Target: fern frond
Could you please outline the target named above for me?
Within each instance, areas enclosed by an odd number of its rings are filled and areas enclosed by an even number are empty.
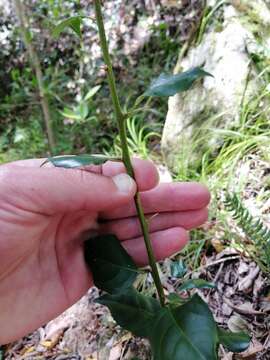
[[[236,221],[238,225],[245,233],[250,239],[253,243],[255,247],[258,251],[260,259],[266,266],[268,271],[270,271],[270,229],[264,225],[261,219],[255,219],[245,207],[236,193],[231,194],[227,193],[225,199],[224,204],[228,211],[232,212],[232,218]]]

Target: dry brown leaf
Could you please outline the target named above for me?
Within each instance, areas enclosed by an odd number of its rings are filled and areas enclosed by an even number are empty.
[[[259,274],[260,270],[258,266],[255,267],[255,268],[250,271],[248,275],[241,280],[238,285],[239,292],[240,291],[245,291],[245,292],[251,289],[255,280]]]
[[[257,340],[253,340],[249,348],[244,352],[240,354],[240,359],[244,359],[248,360],[255,359],[254,355],[255,356],[258,353],[264,350],[264,346],[259,342]]]
[[[42,341],[41,344],[42,346],[49,350],[53,349],[58,343],[62,335],[61,333],[58,333],[53,339],[49,340]]]
[[[122,351],[122,345],[120,344],[118,344],[112,348],[110,352],[109,359],[110,360],[118,360],[120,358]]]
[[[219,239],[215,239],[215,238],[211,240],[211,244],[214,248],[215,250],[218,254],[222,252],[224,250],[224,246],[220,240]]]
[[[30,346],[32,347],[25,348],[21,351],[21,355],[25,355],[31,353],[35,351],[35,347],[34,346]]]
[[[232,354],[231,352],[226,354],[220,359],[223,360],[233,360],[233,353]]]

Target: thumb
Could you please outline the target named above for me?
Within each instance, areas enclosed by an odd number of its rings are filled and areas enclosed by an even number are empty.
[[[4,165],[0,167],[0,198],[8,201],[8,203],[29,211],[50,215],[59,212],[69,212],[81,210],[85,210],[97,212],[123,205],[131,201],[136,191],[136,185],[133,179],[126,174],[119,174],[113,177],[108,177],[77,169],[45,168],[26,168],[12,165],[8,166]]]

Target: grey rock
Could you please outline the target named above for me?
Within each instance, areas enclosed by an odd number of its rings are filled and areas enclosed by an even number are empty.
[[[167,163],[171,168],[175,168],[180,155],[184,148],[190,145],[190,140],[196,130],[207,121],[207,126],[225,128],[230,124],[239,123],[241,105],[244,98],[245,101],[256,94],[260,89],[261,84],[255,69],[251,66],[251,54],[262,54],[268,56],[270,41],[270,34],[259,41],[253,35],[252,29],[254,18],[260,19],[262,27],[269,28],[270,11],[265,1],[261,0],[236,0],[226,3],[218,10],[222,12],[222,23],[218,28],[214,21],[203,37],[201,43],[190,49],[185,57],[179,61],[176,67],[176,71],[184,71],[197,66],[203,66],[205,70],[211,73],[214,77],[206,77],[195,85],[189,92],[169,98],[169,108],[162,138],[162,149]],[[216,143],[217,139],[208,140]]]

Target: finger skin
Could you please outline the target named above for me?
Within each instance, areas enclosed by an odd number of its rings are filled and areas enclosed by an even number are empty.
[[[197,183],[164,183],[149,191],[141,193],[142,205],[145,213],[149,214],[165,212],[173,212],[193,210],[197,210],[206,207],[210,200],[210,195],[208,190],[204,185]],[[135,216],[136,210],[134,203],[131,202],[120,208],[107,212],[103,212],[101,218],[104,219],[120,219]]]
[[[182,227],[177,227],[166,230],[158,232],[152,233],[150,236],[156,260],[159,261],[165,258],[169,257],[178,252],[187,244],[188,240],[188,233]],[[124,241],[122,244],[138,265],[139,266],[144,266],[148,264],[148,258],[144,241],[142,236],[134,239]]]
[[[137,158],[132,159],[132,164],[134,168],[135,176],[138,188],[140,191],[144,191],[149,190],[153,188],[158,185],[159,179],[159,175],[157,170],[155,166],[150,160],[144,160]],[[115,162],[109,161],[102,165],[98,166],[92,165],[83,167],[84,170],[103,175],[111,177],[121,173],[126,173],[124,165],[120,162]],[[46,157],[41,159],[37,159],[21,160],[10,163],[4,166],[11,166],[30,167],[39,168],[46,161]],[[45,168],[49,168],[53,166],[48,163],[45,165]],[[72,169],[68,171],[73,171]]]
[[[136,182],[140,191],[146,191],[156,187],[159,181],[159,175],[156,166],[149,160],[143,160],[135,157],[132,161],[132,166],[133,164],[135,174]],[[108,176],[112,176],[116,175],[120,173],[126,172],[124,165],[120,162],[113,162],[109,161],[102,166],[102,171],[103,175]]]
[[[206,207],[202,209],[182,212],[173,212],[153,214],[147,216],[147,220],[149,225],[149,230],[151,233],[167,229],[174,227],[182,227],[187,230],[190,230],[199,226],[203,224],[207,220],[208,216],[208,211]],[[116,235],[120,241],[134,238],[142,235],[142,232],[139,220],[137,217],[128,218],[119,220],[114,220],[107,222],[101,224],[99,230],[102,233],[111,233]]]
[[[1,166],[0,171],[0,183],[2,191],[0,195],[0,201],[10,206],[19,207],[24,210],[46,215],[52,215],[61,212],[65,213],[69,212],[85,210],[98,212],[102,210],[121,206],[131,201],[136,191],[136,184],[130,179],[133,185],[129,192],[122,192],[118,190],[115,183],[112,178],[75,169],[72,170],[60,168],[32,168],[12,166]]]

